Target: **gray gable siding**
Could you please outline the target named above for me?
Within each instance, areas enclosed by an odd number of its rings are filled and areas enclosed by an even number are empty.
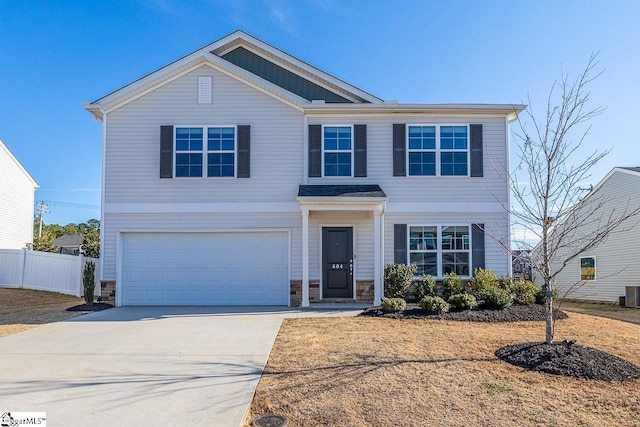
[[[312,82],[290,71],[283,68],[242,47],[239,47],[221,56],[222,58],[254,74],[291,92],[308,100],[323,100],[328,103],[351,103],[351,101]]]

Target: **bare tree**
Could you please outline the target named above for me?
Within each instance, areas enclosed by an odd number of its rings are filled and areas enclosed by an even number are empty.
[[[600,151],[584,154],[583,144],[590,128],[587,122],[604,111],[604,107],[589,108],[590,93],[587,86],[603,73],[597,70],[597,53],[593,53],[583,71],[576,79],[570,79],[564,72],[561,80],[553,85],[547,99],[546,114],[542,119],[534,115],[530,100],[524,115],[526,119],[519,118],[519,132],[515,133],[519,155],[518,170],[526,171],[529,180],[520,181],[513,172],[506,178],[513,196],[514,207],[505,206],[512,218],[512,224],[534,235],[540,241],[534,248],[521,242],[523,248],[531,249],[531,264],[544,281],[543,289],[546,293],[546,343],[552,343],[554,335],[553,293],[557,276],[574,260],[600,243],[612,232],[621,231],[626,220],[640,212],[636,209],[626,208],[622,210],[606,209],[610,200],[599,187],[591,190],[583,188],[593,166],[608,154],[609,150]]]

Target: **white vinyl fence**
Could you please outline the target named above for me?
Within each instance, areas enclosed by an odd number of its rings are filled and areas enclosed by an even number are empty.
[[[99,267],[99,259],[80,256],[66,255],[35,251],[30,251],[26,249],[0,249],[0,287],[11,288],[21,288],[50,291],[81,297],[83,293],[83,284],[82,275],[85,264],[90,261],[94,262],[96,266],[95,273],[95,295],[100,296]]]

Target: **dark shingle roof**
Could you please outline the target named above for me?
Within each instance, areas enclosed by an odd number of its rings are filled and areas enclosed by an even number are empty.
[[[380,185],[299,185],[298,197],[371,197],[386,198],[387,196],[379,186]]]
[[[57,238],[53,240],[53,245],[61,247],[78,247],[82,245],[83,241],[83,235],[77,234],[79,235],[64,235]]]
[[[631,171],[640,172],[640,167],[621,167],[621,169],[629,170]]]

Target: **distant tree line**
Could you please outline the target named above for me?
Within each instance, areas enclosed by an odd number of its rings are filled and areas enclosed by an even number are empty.
[[[37,217],[34,222],[34,230],[33,249],[39,251],[57,253],[59,252],[59,248],[53,244],[54,239],[64,235],[83,235],[83,242],[81,248],[81,253],[88,257],[99,258],[100,254],[100,221],[96,219],[90,219],[85,223],[75,224],[77,223],[70,223],[65,225],[53,224],[42,224],[42,231],[40,236],[40,227],[39,220]]]

